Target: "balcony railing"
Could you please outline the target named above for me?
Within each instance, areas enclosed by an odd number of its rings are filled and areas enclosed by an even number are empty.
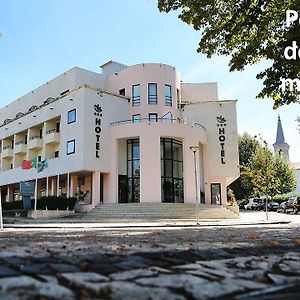
[[[136,123],[177,123],[181,124],[190,125],[203,128],[206,132],[206,128],[202,125],[198,123],[194,122],[187,122],[182,120],[178,118],[177,119],[165,118],[159,118],[156,120],[150,120],[147,118],[143,118],[136,121],[131,120],[133,119],[128,120],[124,120],[112,122],[109,124],[112,126],[116,126],[125,124]]]

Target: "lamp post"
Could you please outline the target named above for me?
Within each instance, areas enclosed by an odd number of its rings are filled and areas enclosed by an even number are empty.
[[[194,159],[194,164],[195,180],[196,198],[195,197],[196,201],[196,224],[199,225],[200,225],[199,220],[199,206],[198,189],[197,171],[196,162],[196,152],[198,151],[199,147],[197,146],[191,146],[190,148],[193,153]]]

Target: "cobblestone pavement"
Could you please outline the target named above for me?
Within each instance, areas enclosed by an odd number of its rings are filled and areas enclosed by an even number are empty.
[[[78,229],[32,230],[10,229],[0,233],[0,300],[25,299],[131,299],[279,299],[300,299],[300,241],[299,224],[292,223],[280,225],[248,226],[173,228],[157,228],[110,230]]]

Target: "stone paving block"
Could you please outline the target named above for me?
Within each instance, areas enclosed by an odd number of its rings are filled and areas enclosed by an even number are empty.
[[[102,284],[99,295],[103,297],[104,300],[108,298],[114,300],[131,300],[135,299],[144,300],[183,300],[187,299],[182,295],[173,293],[169,290],[165,288],[157,288],[143,287],[133,283],[115,281],[115,282],[104,284]]]
[[[41,284],[41,282],[31,277],[27,276],[15,276],[17,277],[12,277],[4,278],[0,279],[0,291],[4,291],[13,290],[20,288],[28,287],[37,286]]]
[[[280,270],[286,273],[291,273],[300,274],[300,261],[284,260],[279,266]]]
[[[98,293],[101,287],[101,283],[109,281],[108,280],[108,278],[99,274],[90,272],[79,272],[77,273],[65,273],[59,274],[59,278],[62,278],[68,281],[69,284],[75,286],[89,290],[93,292],[94,293]]]
[[[28,276],[18,276],[16,277],[12,277],[0,279],[0,292],[13,293],[15,294],[15,299],[33,299],[39,296],[47,297],[52,299],[63,300],[71,300],[76,298],[73,292],[66,288],[57,284],[51,283],[45,283],[37,280]]]
[[[193,285],[185,292],[189,292],[196,299],[204,299],[202,300],[209,299],[221,298],[223,297],[232,295],[233,293],[246,291],[251,290],[262,289],[268,287],[267,285],[250,281],[235,279],[228,278],[218,282],[211,282],[207,284],[202,286],[197,285]]]
[[[68,264],[56,263],[51,263],[50,265],[49,263],[49,268],[57,272],[63,273],[74,272],[79,272],[80,270],[79,268],[73,265]]]
[[[8,267],[1,265],[0,266],[0,277],[16,276],[20,274],[16,271]]]
[[[138,269],[121,272],[109,275],[112,280],[116,280],[120,281],[125,280],[131,280],[137,278],[147,277],[154,276],[158,274],[158,271],[148,269],[144,268],[146,269]]]
[[[201,285],[206,284],[210,281],[192,275],[184,274],[173,274],[169,275],[161,275],[157,277],[143,278],[141,278],[134,281],[138,283],[145,286],[165,287],[170,288],[182,288],[186,287],[187,289],[191,286],[196,285]]]
[[[270,279],[276,284],[279,285],[287,283],[298,282],[300,283],[300,276],[287,276],[275,274],[269,273],[268,272],[267,277]]]

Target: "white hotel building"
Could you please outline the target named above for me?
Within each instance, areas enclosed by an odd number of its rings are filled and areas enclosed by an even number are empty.
[[[195,178],[194,157],[190,147],[197,146],[196,163],[198,186],[197,194],[202,203],[226,205],[226,187],[239,176],[236,109],[236,101],[222,101],[218,99],[217,83],[181,83],[179,72],[174,67],[157,63],[141,64],[128,66],[112,61],[103,64],[101,74],[75,67],[4,107],[0,111],[0,160],[1,164],[0,181],[2,202],[20,200],[19,189],[20,181],[34,180],[38,178],[38,196],[66,194],[73,197],[79,190],[87,194],[85,201],[90,209],[101,203],[158,202],[195,203]],[[21,168],[23,160],[30,160],[35,157],[48,160],[48,168],[38,174],[36,169],[25,170]]]

